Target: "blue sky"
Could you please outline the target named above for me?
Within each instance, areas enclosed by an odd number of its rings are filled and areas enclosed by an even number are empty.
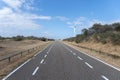
[[[3,36],[14,36],[18,35],[31,36],[31,35],[36,36],[42,36],[50,38],[61,39],[74,36],[74,32],[73,27],[76,26],[76,31],[75,29],[76,34],[80,34],[82,29],[84,28],[88,28],[94,24],[95,23],[110,24],[116,22],[120,22],[120,5],[119,7],[120,0],[0,0],[0,35]]]

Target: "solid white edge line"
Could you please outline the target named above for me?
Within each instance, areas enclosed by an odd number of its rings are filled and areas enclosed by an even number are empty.
[[[92,67],[89,63],[85,62],[86,65],[92,69],[93,69],[93,65]]]
[[[90,55],[84,52],[74,48],[68,45],[70,47],[80,52],[81,53],[82,53],[98,61],[114,69],[118,71],[120,71],[120,69],[113,66],[101,60]]]
[[[42,59],[40,63],[42,64],[44,61],[44,59]]]
[[[37,67],[32,74],[33,75],[35,75],[39,68],[40,67]]]
[[[103,75],[101,77],[106,80],[110,80],[108,78]]]
[[[27,61],[22,64],[10,73],[5,77],[1,80],[5,80],[9,77],[19,69],[31,60],[32,59],[28,59]]]
[[[77,56],[78,59],[83,60],[81,57]]]
[[[80,51],[82,53],[98,61],[114,69],[118,71],[120,71],[120,69],[117,68],[101,60],[92,56],[87,54],[87,53]]]

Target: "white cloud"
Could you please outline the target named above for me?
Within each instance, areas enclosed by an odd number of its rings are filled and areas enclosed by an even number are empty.
[[[69,18],[61,16],[57,16],[56,18],[62,21],[66,21],[70,19]]]
[[[22,5],[25,1],[26,0],[3,0],[4,4],[5,3],[10,7],[16,10],[18,10]]]
[[[75,21],[69,22],[66,23],[69,25],[77,26],[83,24],[83,21],[87,18],[83,17],[81,17],[77,18]]]
[[[21,7],[26,7],[23,5],[27,5],[26,10],[28,6],[30,8],[28,9],[33,8],[31,5],[32,4],[35,2],[32,0],[27,3],[24,3],[28,1],[26,0],[4,0],[2,1],[8,5],[9,6],[5,6],[1,9],[0,10],[0,34],[6,31],[6,34],[8,31],[10,35],[10,33],[16,33],[14,34],[18,33],[15,31],[32,30],[37,30],[41,28],[41,25],[37,23],[36,24],[36,20],[50,20],[53,18],[50,16],[36,15],[37,14],[28,13],[21,10]]]
[[[38,10],[31,5],[34,4],[34,0],[1,0],[5,3],[11,8],[15,10],[20,12],[21,10],[20,9],[21,7],[26,9],[29,10]]]
[[[23,6],[25,7],[23,8],[26,8],[28,10],[35,10],[35,8],[27,4]]]
[[[11,9],[6,7],[4,7],[4,8],[0,10],[0,16],[9,14],[13,13]]]
[[[101,24],[105,23],[101,21],[96,19],[89,19],[85,17],[80,17],[75,20],[70,22],[69,20],[67,23],[69,26],[69,28],[74,28],[76,25],[76,31],[77,33],[81,33],[81,31],[82,29],[91,27],[93,24],[98,23],[103,23]]]
[[[27,19],[32,19],[32,20],[36,19],[45,20],[51,20],[52,18],[53,17],[49,16],[38,15],[27,13],[23,13],[22,15]]]
[[[85,17],[80,17],[75,20],[73,21],[68,21],[67,23],[69,26],[69,28],[74,28],[76,25],[76,31],[78,34],[82,32],[80,31],[85,28],[89,28],[93,26],[93,24],[98,23],[100,23],[104,25],[105,24],[111,24],[116,22],[120,22],[120,19],[108,21],[103,21],[96,19],[89,19]]]
[[[41,28],[41,25],[36,23],[34,20],[34,19],[49,20],[52,18],[49,16],[41,16],[33,14],[25,13],[21,13],[23,14],[14,12],[13,13],[12,9],[5,7],[4,8],[0,10],[0,29],[3,30],[7,30],[8,28],[11,29],[9,28],[14,29],[18,29],[22,30],[29,29],[29,30]]]
[[[25,16],[18,13],[14,13],[10,8],[5,8],[7,7],[3,8],[4,9],[0,10],[0,14],[3,14],[1,15],[0,16],[0,28],[1,28],[5,27],[3,28],[12,27],[12,28],[15,27],[13,28],[24,29],[31,29],[40,27],[41,26],[35,23],[35,22],[30,19],[27,19]],[[5,13],[6,12],[8,13]]]
[[[37,30],[36,34],[41,28],[42,27],[39,22],[38,24],[36,21],[41,20],[50,20],[53,18],[50,16],[38,15],[31,13],[22,11],[22,9],[26,9],[28,10],[32,9],[32,10],[37,10],[36,8],[34,9],[34,7],[32,7],[32,4],[35,2],[32,0],[28,1],[30,0],[2,0],[4,4],[5,3],[8,5],[6,6],[2,6],[4,7],[0,9],[0,35],[7,36],[22,35],[30,35],[35,34],[35,30],[36,32]],[[32,33],[33,31],[34,33]]]

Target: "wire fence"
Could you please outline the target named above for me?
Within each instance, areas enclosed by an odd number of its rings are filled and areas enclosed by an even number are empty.
[[[96,52],[100,54],[109,56],[116,59],[120,58],[120,56],[115,54],[111,54],[106,52],[100,51],[102,50],[97,50],[92,48],[84,47],[76,44],[72,44],[72,45],[85,49]]]
[[[24,54],[27,54],[31,52],[39,49],[41,47],[39,46],[35,47],[24,51],[19,52],[14,54],[8,55],[4,57],[0,58],[0,62],[2,62],[6,60],[8,60],[8,62],[11,62],[11,60],[13,57],[20,56],[22,57]]]

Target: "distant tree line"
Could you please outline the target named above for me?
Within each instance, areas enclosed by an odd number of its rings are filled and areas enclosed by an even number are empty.
[[[113,44],[118,45],[120,45],[120,23],[107,24],[103,25],[99,23],[94,24],[92,27],[91,27],[87,29],[85,28],[86,29],[82,29],[82,34],[79,34],[75,36],[77,37],[73,37],[65,39],[63,40],[72,41],[76,41],[74,42],[79,43],[85,41],[91,41],[89,40],[93,41],[100,42],[104,44],[110,42]]]
[[[26,37],[21,35],[16,35],[18,36],[8,37],[4,37],[0,36],[0,40],[6,40],[7,39],[16,41],[29,40],[35,40],[48,41],[54,41],[54,39],[44,38],[46,37],[41,37],[29,36]]]

